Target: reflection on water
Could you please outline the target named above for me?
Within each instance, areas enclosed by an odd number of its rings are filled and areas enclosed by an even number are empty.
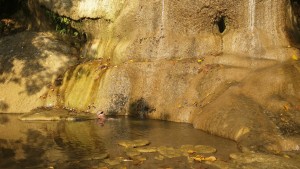
[[[178,123],[150,120],[136,120],[123,117],[115,120],[107,121],[104,126],[99,125],[96,120],[77,122],[65,122],[61,121],[41,122],[25,122],[18,120],[17,115],[0,115],[0,168],[46,168],[50,167],[59,168],[90,168],[94,166],[99,166],[102,160],[90,160],[107,153],[110,158],[125,156],[124,149],[117,145],[117,141],[124,139],[146,139],[150,141],[152,146],[171,146],[177,148],[185,144],[191,144],[196,145],[200,144],[209,145],[217,148],[218,152],[214,155],[220,159],[227,160],[229,153],[237,152],[236,145],[234,142],[217,137],[212,136],[195,129],[191,125]],[[175,165],[171,159],[169,165],[167,161],[154,161],[154,160],[137,167],[138,168],[149,168],[150,165],[157,165],[153,168],[158,168],[161,164],[170,166]],[[147,164],[148,166],[142,166]]]

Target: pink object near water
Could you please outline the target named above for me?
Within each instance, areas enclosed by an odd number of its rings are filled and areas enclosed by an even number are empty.
[[[103,111],[97,113],[97,117],[99,121],[100,124],[104,125],[105,121],[106,121],[106,117]]]

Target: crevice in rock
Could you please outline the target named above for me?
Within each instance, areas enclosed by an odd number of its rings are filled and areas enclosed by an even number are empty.
[[[81,21],[76,21],[68,17],[59,15],[59,14],[52,11],[43,6],[41,7],[45,10],[45,14],[48,19],[48,20],[53,27],[54,27],[55,31],[61,34],[66,34],[77,38],[82,41],[86,41],[86,34],[83,32],[81,32],[73,27],[72,26],[72,22],[79,22]]]
[[[221,17],[217,19],[216,24],[220,33],[223,33],[226,29],[226,25],[225,18],[226,20],[225,16],[221,16]]]
[[[288,28],[287,31],[290,41],[299,48],[300,38],[300,0],[290,0],[291,10],[292,10],[291,13],[292,16],[288,16],[291,17],[291,21],[293,26],[292,28]]]
[[[108,23],[113,23],[113,20],[102,17],[97,17],[93,18],[89,17],[83,17],[77,20],[73,20],[79,22],[83,22],[89,20],[93,21],[102,20],[106,21]]]

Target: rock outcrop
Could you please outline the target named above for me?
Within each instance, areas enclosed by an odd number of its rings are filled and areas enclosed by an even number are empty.
[[[109,114],[135,115],[141,117],[191,123],[197,128],[211,133],[238,141],[242,147],[253,148],[262,146],[270,150],[294,150],[299,149],[299,133],[300,123],[299,114],[300,98],[299,25],[293,5],[299,1],[277,0],[267,1],[245,0],[231,2],[227,1],[207,1],[201,0],[195,1],[185,0],[181,1],[163,0],[152,1],[138,0],[118,1],[98,0],[54,1],[39,0],[39,4],[52,11],[68,17],[74,20],[72,26],[87,35],[88,42],[81,52],[82,57],[92,60],[67,71],[61,83],[55,84],[53,90],[49,90],[45,104],[47,106],[55,105],[94,113],[100,109]]]
[[[38,107],[43,106],[43,95],[49,90],[49,86],[57,79],[59,74],[65,71],[69,67],[77,62],[76,53],[76,49],[67,44],[61,40],[54,34],[47,32],[32,32],[24,32],[9,36],[4,37],[0,39],[0,97],[0,112],[9,113],[21,113],[28,112]]]

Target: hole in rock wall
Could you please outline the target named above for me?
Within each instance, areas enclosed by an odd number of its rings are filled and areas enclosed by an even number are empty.
[[[219,32],[222,33],[224,32],[226,28],[225,18],[226,17],[222,16],[216,21],[218,22],[216,22]]]

